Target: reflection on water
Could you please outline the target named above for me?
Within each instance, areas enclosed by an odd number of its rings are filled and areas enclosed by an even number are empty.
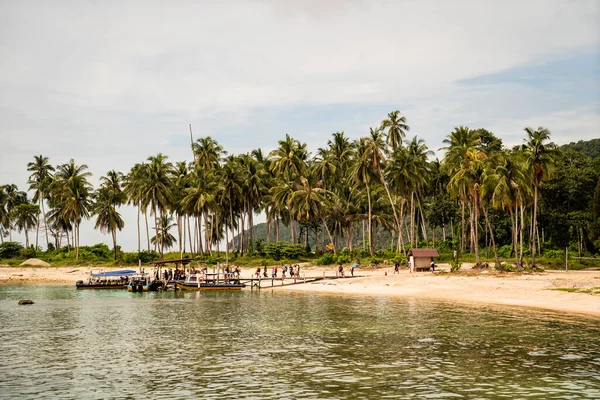
[[[597,319],[512,308],[458,306],[440,302],[379,297],[354,297],[282,292],[200,293],[196,292],[136,293],[112,290],[78,291],[70,286],[21,286],[0,286],[0,350],[0,398],[70,398],[97,399],[121,397],[150,398],[385,398],[412,397],[425,398],[600,398],[600,325]],[[17,306],[18,299],[30,298],[37,303],[31,306]]]

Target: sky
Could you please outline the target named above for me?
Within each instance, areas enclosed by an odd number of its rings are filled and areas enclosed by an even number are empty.
[[[543,126],[551,130],[554,143],[561,144],[600,137],[600,0],[441,1],[282,0],[196,1],[108,1],[104,2],[3,0],[0,4],[0,185],[14,183],[26,191],[28,174],[25,167],[38,153],[48,157],[54,166],[73,160],[89,166],[94,184],[112,168],[126,173],[134,164],[162,152],[172,161],[192,160],[188,124],[192,124],[194,138],[211,135],[230,153],[243,153],[259,148],[270,152],[287,133],[306,144],[312,152],[325,145],[333,132],[343,131],[351,138],[363,137],[391,111],[400,110],[410,125],[409,139],[417,135],[442,159],[442,141],[457,125],[489,129],[508,145],[522,144],[525,127]],[[116,236],[126,252],[136,250],[136,210],[122,206],[126,228]],[[111,237],[94,230],[92,221],[81,224],[81,244],[111,243]]]

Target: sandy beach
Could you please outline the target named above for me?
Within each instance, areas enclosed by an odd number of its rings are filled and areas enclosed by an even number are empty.
[[[494,304],[538,308],[600,317],[600,271],[547,271],[542,273],[524,274],[514,274],[496,273],[492,271],[474,272],[465,267],[460,274],[445,273],[449,266],[441,264],[441,273],[410,273],[406,270],[401,270],[399,274],[393,274],[393,268],[370,269],[356,269],[354,278],[321,281],[284,287],[266,288],[262,290],[285,290],[353,295],[384,296],[397,296],[460,302],[474,304]],[[90,267],[0,267],[0,284],[45,284],[72,283],[89,278]],[[327,275],[331,276],[336,274],[335,267],[303,267],[302,272],[306,277]],[[254,270],[250,267],[242,270],[242,277],[250,277]],[[123,268],[108,268],[104,270],[114,270]],[[346,268],[346,276],[351,274]],[[565,289],[578,291],[569,292]]]

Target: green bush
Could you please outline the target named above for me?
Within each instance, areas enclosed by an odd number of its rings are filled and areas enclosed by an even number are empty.
[[[24,248],[20,243],[16,242],[5,242],[0,244],[0,258],[4,259],[9,258],[18,258]]]
[[[332,253],[324,253],[317,261],[317,265],[323,266],[326,265],[330,265],[336,263],[337,259],[337,257]]]
[[[23,258],[35,258],[37,254],[37,253],[33,245],[29,246],[31,247],[25,248],[24,247],[21,251],[21,254]]]
[[[293,244],[282,242],[277,243],[266,244],[264,247],[265,256],[266,255],[276,261],[283,259],[281,258],[290,259],[296,259],[307,254],[302,244]]]
[[[126,252],[122,253],[122,258],[124,263],[127,264],[138,265],[138,259],[142,261],[142,263],[148,263],[155,260],[159,259],[159,255],[157,252],[145,250],[139,253],[137,252]]]
[[[507,245],[502,246],[497,249],[498,253],[498,256],[501,258],[510,258],[513,250],[512,245],[507,244]]]
[[[350,263],[352,258],[350,254],[338,254],[336,258],[337,263],[340,264],[346,264]]]

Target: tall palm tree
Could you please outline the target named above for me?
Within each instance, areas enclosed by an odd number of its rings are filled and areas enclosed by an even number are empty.
[[[72,158],[68,163],[60,165],[57,167],[53,182],[50,186],[50,190],[55,200],[55,204],[59,207],[63,218],[69,221],[73,226],[73,243],[76,253],[76,262],[78,262],[79,250],[79,231],[80,224],[83,218],[89,218],[89,212],[91,204],[90,198],[92,186],[87,179],[92,175],[87,171],[88,166],[84,164],[77,166]]]
[[[395,110],[397,111],[390,112],[387,119],[383,120],[381,126],[382,130],[388,129],[387,136],[387,142],[392,149],[393,150],[402,145],[402,142],[410,128],[406,123],[406,116],[400,116],[400,110]]]
[[[155,221],[155,237],[159,237],[158,228],[159,230],[159,218],[162,217],[172,203],[172,188],[173,186],[172,177],[174,169],[172,163],[167,162],[168,156],[159,153],[158,155],[148,157],[146,167],[142,169],[142,180],[141,185],[144,198],[143,203],[147,205],[152,209]],[[158,247],[160,243],[155,241],[155,251],[158,251]]]
[[[293,204],[289,204],[285,202],[281,202],[282,195],[287,189],[291,190],[293,183],[298,181],[300,177],[304,176],[307,167],[306,162],[308,158],[308,153],[306,148],[306,144],[302,144],[298,141],[286,134],[286,139],[278,142],[279,147],[270,153],[272,159],[271,168],[277,177],[278,183],[282,190],[277,190],[280,195],[276,197],[279,199],[278,206],[283,207],[282,212],[288,212],[290,217],[290,224],[292,243],[296,243],[296,227],[294,215],[289,211]]]
[[[532,233],[530,242],[531,242],[532,267],[536,266],[535,265],[537,218],[538,189],[541,183],[548,177],[549,173],[553,170],[557,152],[556,146],[553,142],[549,142],[551,133],[547,128],[539,127],[536,131],[528,127],[524,129],[528,136],[524,140],[522,148],[525,153],[527,165],[532,178],[532,182],[534,195]]]
[[[37,156],[34,156],[34,161],[27,164],[27,170],[31,172],[28,182],[30,186],[30,190],[34,190],[34,196],[33,200],[37,202],[42,214],[45,228],[46,242],[46,246],[49,241],[48,234],[47,223],[44,204],[49,195],[49,187],[52,180],[54,168],[49,162],[48,158],[41,155]],[[38,248],[39,229],[40,221],[39,215],[38,214],[36,229],[36,239],[35,248]]]
[[[17,205],[11,210],[11,217],[13,221],[15,228],[20,232],[24,231],[26,240],[26,247],[29,247],[29,242],[28,231],[33,228],[37,224],[37,220],[39,213],[39,207],[34,204],[29,204],[28,202],[24,202]]]
[[[94,203],[92,207],[92,215],[97,216],[96,222],[94,228],[99,229],[102,233],[106,233],[110,232],[113,240],[114,258],[115,262],[117,259],[117,247],[116,232],[117,230],[121,231],[125,224],[120,214],[115,208],[123,202],[117,198],[118,196],[110,186],[103,186],[98,189],[94,195]]]
[[[356,151],[356,159],[351,174],[355,183],[359,185],[363,185],[367,193],[368,205],[368,215],[367,219],[368,227],[368,235],[369,251],[371,256],[374,256],[374,251],[372,233],[372,211],[371,188],[371,183],[375,180],[376,174],[372,167],[372,162],[366,138],[361,138]]]
[[[475,159],[473,155],[477,154],[477,147],[480,141],[480,137],[476,131],[472,131],[467,127],[461,126],[456,128],[442,141],[446,146],[439,149],[446,151],[443,162],[444,170],[451,178],[451,185],[449,182],[448,191],[459,199],[461,206],[461,251],[465,251],[466,245],[465,207],[469,199],[468,189],[470,182],[467,180],[461,180],[458,178],[468,178],[468,174],[462,169],[469,168],[469,162]]]
[[[377,177],[384,188],[391,206],[396,226],[401,229],[400,221],[395,207],[395,203],[392,198],[388,183],[384,176],[383,171],[385,167],[386,159],[386,152],[385,143],[383,139],[383,133],[380,127],[375,129],[370,128],[370,135],[365,139],[366,155],[369,159],[370,167]]]

